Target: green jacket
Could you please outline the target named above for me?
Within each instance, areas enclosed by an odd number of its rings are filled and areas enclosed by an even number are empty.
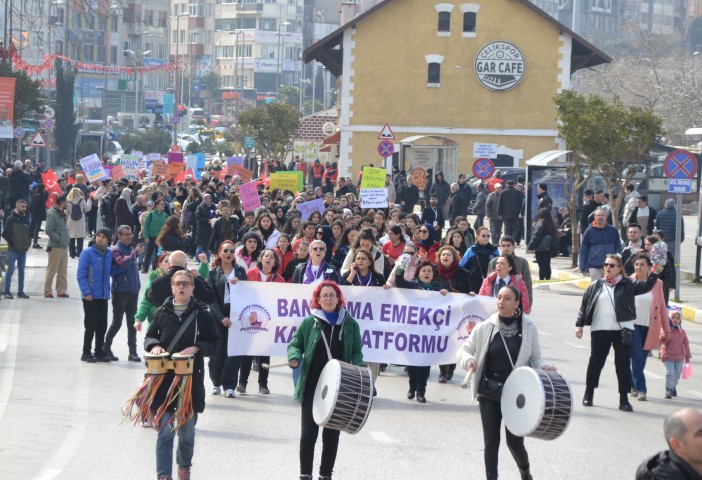
[[[140,322],[151,321],[156,310],[156,306],[147,300],[145,294],[142,298],[135,316],[135,320]],[[144,293],[149,289],[153,280],[165,273],[159,269],[156,269],[151,272],[143,290]],[[201,277],[206,278],[209,272],[209,264],[206,262],[201,262],[198,267],[198,273]]]
[[[316,310],[313,314],[303,319],[296,331],[287,349],[288,355],[288,360],[296,360],[301,361],[303,353],[308,353],[301,365],[300,376],[296,385],[294,395],[298,401],[302,402],[311,358],[321,338],[321,330],[326,322]],[[344,318],[340,323],[342,328],[343,348],[343,361],[359,366],[363,366],[363,358],[360,328],[356,320],[351,317],[347,310],[343,309],[339,316]]]
[[[144,220],[143,237],[146,238],[157,238],[168,216],[165,210],[159,214],[155,209],[148,213]]]
[[[47,215],[45,223],[45,232],[49,238],[48,247],[57,248],[66,248],[69,244],[69,234],[67,224],[67,217],[63,210],[58,210],[52,206],[47,211]]]

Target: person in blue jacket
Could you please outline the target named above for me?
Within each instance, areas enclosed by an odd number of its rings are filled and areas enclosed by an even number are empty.
[[[99,362],[109,362],[111,358],[103,353],[104,339],[107,328],[108,300],[110,299],[110,278],[113,259],[111,250],[108,246],[113,234],[109,228],[100,228],[97,232],[94,241],[80,254],[77,272],[77,278],[82,298],[84,314],[84,335],[82,361],[92,363]],[[95,345],[94,354],[90,353],[94,337]]]
[[[619,233],[615,227],[607,224],[607,214],[604,209],[598,207],[594,213],[594,221],[585,231],[583,235],[579,256],[579,269],[583,275],[589,274],[592,282],[602,278],[605,258],[607,254],[618,254],[622,248]]]

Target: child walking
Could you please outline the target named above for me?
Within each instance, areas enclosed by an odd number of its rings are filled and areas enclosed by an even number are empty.
[[[666,389],[665,398],[669,399],[677,396],[677,392],[676,387],[681,376],[684,364],[690,362],[691,356],[687,335],[681,326],[681,311],[677,308],[672,307],[668,309],[671,323],[670,333],[667,339],[662,334],[661,339],[660,357],[664,364],[666,369]]]

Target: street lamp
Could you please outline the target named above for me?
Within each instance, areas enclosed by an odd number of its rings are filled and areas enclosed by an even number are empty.
[[[131,50],[127,49],[122,51],[134,59],[136,68],[135,81],[136,79],[135,91],[136,95],[135,110],[135,129],[138,129],[139,121],[139,115],[140,111],[139,106],[139,77],[140,69],[143,65],[143,61],[145,56],[149,55],[152,52],[149,50],[144,51],[142,50],[135,52]]]
[[[276,77],[276,96],[279,92],[280,85],[281,65],[281,52],[282,40],[283,36],[288,36],[291,34],[287,32],[283,33],[281,28],[284,26],[288,26],[291,24],[289,21],[279,22],[277,34],[278,38],[278,49]]]
[[[312,81],[308,79],[299,78],[299,110],[301,115],[303,115],[304,114],[303,109],[304,85],[309,85]]]
[[[99,85],[94,87],[101,92],[102,100],[103,122],[102,132],[100,146],[100,158],[102,159],[104,152],[104,140],[107,133],[106,124],[107,119],[106,92],[107,90],[105,85]]]
[[[241,30],[236,29],[228,33],[231,35],[235,35],[235,52],[234,75],[234,91],[238,93],[238,95],[236,98],[236,116],[238,117],[239,112],[240,108],[240,100],[242,92],[239,86],[238,70],[239,60],[239,35],[243,34],[245,33]]]

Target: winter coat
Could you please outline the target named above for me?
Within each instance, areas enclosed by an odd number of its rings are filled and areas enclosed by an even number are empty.
[[[659,278],[655,284],[651,291],[652,297],[652,302],[649,322],[648,333],[643,346],[643,350],[653,350],[659,348],[659,335],[662,330],[667,333],[670,331],[669,322],[666,305],[663,293],[663,283]],[[635,275],[631,275],[630,279],[635,280]]]
[[[450,185],[445,179],[442,172],[438,172],[435,176],[435,181],[431,187],[430,192],[430,196],[436,196],[439,205],[442,206],[446,203],[449,197],[450,193]],[[440,181],[439,176],[443,177]]]
[[[190,237],[183,237],[182,239],[174,233],[169,233],[162,238],[160,246],[163,252],[172,252],[178,250],[186,252],[189,250],[190,244]]]
[[[212,251],[217,252],[220,244],[225,240],[231,240],[236,244],[238,240],[237,236],[240,226],[238,218],[231,214],[228,224],[229,228],[228,234],[225,234],[225,226],[227,226],[227,220],[221,217],[215,221],[212,230],[212,234],[209,243],[209,249]]]
[[[442,279],[440,275],[436,275],[436,280],[439,284],[441,289],[445,289],[449,292],[460,293],[470,293],[470,278],[468,272],[462,268],[458,268],[454,276],[449,279]]]
[[[415,185],[408,186],[410,185],[404,184],[406,185],[401,186],[397,194],[396,199],[397,203],[401,204],[401,208],[404,213],[412,213],[415,205],[419,199],[419,188]]]
[[[212,234],[212,227],[210,222],[212,218],[214,218],[215,207],[214,203],[210,203],[209,207],[204,201],[197,207],[195,214],[196,226],[195,241],[196,246],[201,246],[208,247]]]
[[[16,200],[23,199],[27,200],[29,196],[29,187],[32,182],[31,176],[22,170],[14,168],[8,176],[9,182],[9,193],[8,198],[11,208],[15,208],[15,204]]]
[[[110,280],[113,260],[111,249],[107,248],[104,254],[93,243],[90,246],[82,251],[80,255],[77,271],[77,277],[82,299],[91,295],[94,300],[106,300],[110,299]]]
[[[207,283],[214,293],[215,299],[210,305],[210,310],[218,322],[229,317],[230,313],[227,309],[224,299],[225,291],[228,281],[227,276],[221,266],[220,266],[208,272],[207,279]],[[234,276],[240,281],[247,281],[246,271],[238,265],[233,265]],[[230,288],[235,286],[230,285]]]
[[[518,274],[510,274],[510,280],[508,285],[515,287],[521,293],[522,308],[524,314],[529,314],[531,310],[531,303],[525,283],[521,276]],[[496,297],[496,292],[494,292],[494,287],[498,277],[497,272],[493,272],[486,278],[485,278],[477,295]]]
[[[477,192],[476,199],[475,203],[472,209],[472,213],[478,215],[486,215],[486,204],[488,195],[484,190]]]
[[[584,204],[581,210],[579,220],[579,232],[584,233],[590,225],[592,220],[590,219],[590,215],[601,205],[593,200],[590,200]]]
[[[423,224],[428,224],[431,226],[430,231],[432,234],[435,241],[440,241],[442,236],[442,231],[445,224],[445,219],[442,207],[439,204],[436,209],[430,206],[425,207],[421,215],[420,222]],[[439,228],[439,229],[434,228],[435,221]]]
[[[549,194],[545,192],[536,196],[539,200],[539,201],[537,205],[537,212],[543,208],[547,208],[550,212],[552,210],[553,204],[552,198],[548,195]]]
[[[341,280],[338,270],[329,262],[327,261],[320,281],[331,281],[338,284]],[[291,277],[291,283],[297,284],[301,284],[305,283],[305,272],[309,261],[297,265]]]
[[[29,230],[29,218],[26,214],[22,215],[18,214],[13,208],[12,212],[5,220],[2,236],[7,242],[9,250],[19,253],[24,253],[28,251],[31,245],[31,236]]]
[[[677,240],[676,229],[676,219],[677,213],[676,208],[671,206],[672,207],[667,207],[658,212],[654,223],[656,228],[662,232],[667,243],[673,243]],[[681,218],[681,234],[680,238],[681,244],[685,239],[684,218]]]
[[[504,220],[514,219],[518,218],[523,209],[525,197],[523,193],[516,189],[512,186],[508,186],[499,196],[498,205],[498,215]]]
[[[183,323],[191,314],[195,313],[195,318],[176,343],[171,353],[176,353],[192,346],[197,346],[199,350],[195,357],[193,369],[191,392],[194,412],[203,413],[205,406],[204,365],[204,358],[215,353],[219,337],[214,320],[206,306],[192,298],[185,312],[179,317],[173,309],[173,297],[169,297],[163,306],[157,309],[145,335],[144,350],[149,352],[156,346],[161,346],[164,350],[167,349]],[[164,379],[155,396],[151,409],[158,409],[164,402],[175,375],[174,371],[170,370],[165,374]],[[169,409],[174,409],[176,401]]]
[[[627,277],[623,277],[615,286],[612,300],[614,304],[616,319],[619,323],[627,321],[632,321],[636,319],[635,296],[649,292],[655,285],[658,278],[656,274],[651,273],[646,281],[641,281],[631,280]],[[580,309],[576,323],[576,327],[582,327],[591,325],[595,309],[596,302],[597,302],[606,279],[602,278],[590,284],[590,285],[583,296]]]
[[[159,236],[160,232],[168,217],[168,215],[164,210],[159,215],[158,210],[154,209],[146,215],[143,225],[143,233],[142,231],[143,238],[156,238]]]
[[[498,192],[491,192],[487,197],[485,208],[485,212],[488,219],[496,220],[500,217],[498,212],[500,193]]]
[[[468,208],[468,204],[465,200],[465,196],[461,194],[460,190],[451,194],[449,198],[449,205],[448,214],[451,224],[453,224],[456,217],[461,216],[465,216]]]
[[[470,284],[470,291],[475,293],[479,292],[483,282],[490,272],[488,268],[490,261],[495,257],[499,256],[499,250],[492,244],[482,245],[477,243],[468,248],[461,261],[460,266],[468,271]]]
[[[114,209],[115,217],[115,229],[122,225],[126,225],[133,228],[133,223],[134,221],[132,212],[129,208],[126,199],[122,198],[118,198],[115,203]]]
[[[44,190],[36,191],[32,194],[31,198],[31,202],[30,209],[32,221],[36,222],[40,222],[46,220],[47,210],[46,206],[46,202],[48,198],[48,193]]]
[[[283,275],[287,282],[288,279],[285,274],[285,270],[288,265],[294,258],[294,254],[290,246],[284,255],[278,246],[274,250],[278,257],[280,262],[279,272]]]
[[[169,268],[168,272],[163,276],[154,279],[150,287],[145,294],[147,300],[158,307],[162,305],[168,297],[172,296],[171,281],[174,272],[185,269],[182,267],[176,266]],[[213,290],[207,284],[203,277],[199,275],[195,277],[195,285],[193,294],[194,298],[204,304],[208,305],[214,302],[215,298]]]
[[[294,396],[299,402],[303,401],[310,364],[314,357],[314,353],[323,331],[330,334],[330,343],[338,337],[338,341],[343,341],[343,361],[358,366],[363,366],[363,358],[360,328],[357,322],[343,306],[339,313],[339,318],[336,326],[331,326],[326,319],[323,310],[313,310],[311,315],[303,319],[299,325],[287,349],[288,361],[295,360],[301,363],[300,375],[294,391]]]
[[[111,273],[112,277],[112,293],[126,293],[138,295],[141,287],[137,262],[138,252],[129,245],[125,245],[120,240],[112,249],[113,264]]]
[[[376,272],[384,276],[384,257],[381,251],[374,245],[372,246],[371,253],[374,259],[374,265]],[[342,276],[349,272],[351,265],[354,261],[355,253],[353,249],[349,249],[349,250],[344,260],[341,268],[339,272]]]
[[[660,357],[662,361],[689,362],[691,357],[691,353],[689,345],[689,341],[685,331],[680,327],[671,329],[667,340],[663,340],[661,335]]]
[[[657,215],[658,212],[652,207],[649,206],[649,214],[647,222],[647,225],[641,225],[642,229],[646,234],[650,234],[653,232]],[[638,224],[637,217],[639,209],[637,206],[632,211],[629,217],[629,224],[634,223]],[[667,234],[665,237],[666,241],[668,240]]]
[[[370,275],[369,282],[367,285],[363,285],[361,286],[378,287],[382,287],[385,283],[385,279],[382,275],[375,272],[369,271]],[[342,276],[340,284],[350,286],[360,286],[347,280],[351,273],[351,271],[349,271]],[[354,281],[359,278],[357,273]]]
[[[45,226],[45,233],[49,238],[48,247],[57,248],[65,248],[69,246],[70,241],[67,223],[67,217],[64,210],[60,210],[55,207],[52,207],[47,210],[47,214]]]
[[[547,251],[551,250],[551,246],[555,243],[557,244],[558,239],[556,235],[548,231],[546,226],[543,221],[539,221],[536,226],[535,230],[527,247],[527,250],[536,251]]]
[[[665,450],[645,460],[637,469],[635,479],[638,480],[702,480],[702,475],[699,475],[689,464],[679,457],[671,450]]]
[[[590,268],[603,268],[605,258],[607,254],[618,254],[621,250],[621,240],[617,229],[610,225],[606,225],[602,228],[592,225],[586,229],[582,239],[579,255],[579,268],[581,272],[586,271]]]
[[[147,299],[145,294],[141,300],[135,316],[136,321],[151,321],[156,310],[156,306]],[[145,286],[145,292],[149,289],[154,280],[165,274],[159,268],[151,272]],[[209,264],[206,262],[201,262],[198,268],[198,272],[201,277],[206,278],[209,272]]]
[[[637,205],[637,199],[641,196],[637,191],[633,191],[632,193],[626,196],[624,202],[623,207],[620,213],[623,227],[629,227],[629,219],[631,212]]]
[[[85,238],[87,235],[85,214],[91,210],[92,206],[92,202],[89,198],[88,202],[82,198],[67,201],[65,211],[67,216],[69,237],[72,238]],[[80,203],[82,214],[80,220],[73,220],[71,217],[72,206]]]

